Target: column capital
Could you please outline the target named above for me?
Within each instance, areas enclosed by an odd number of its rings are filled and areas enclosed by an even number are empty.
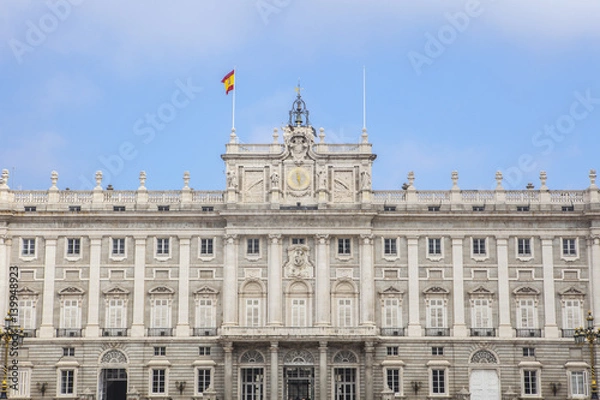
[[[451,242],[453,246],[462,246],[464,242],[465,236],[463,235],[457,235],[459,236],[452,235],[451,237],[450,235]]]
[[[362,243],[365,245],[368,245],[372,243],[372,240],[374,236],[373,234],[360,234],[360,238],[362,239]]]
[[[596,246],[600,245],[600,235],[591,235],[590,238],[591,244]]]
[[[225,353],[232,353],[233,351],[233,343],[231,342],[227,342],[223,343],[223,346],[222,346]]]
[[[57,244],[58,236],[56,235],[52,235],[50,236],[44,236],[43,240],[44,239],[46,246],[56,246]]]
[[[238,235],[236,234],[224,234],[223,236],[226,243],[227,244],[231,245],[232,244],[236,244],[238,241]]]
[[[365,352],[368,353],[373,353],[374,351],[374,343],[372,342],[365,342]]]
[[[281,234],[269,234],[268,236],[271,243],[272,244],[277,244],[279,243],[282,236]]]
[[[541,235],[540,238],[542,245],[551,246],[553,242],[554,238],[554,236],[546,235]]]
[[[89,240],[91,245],[97,245],[101,244],[101,242],[104,236],[102,235],[88,235]]]
[[[322,245],[325,244],[329,244],[330,236],[329,234],[316,234],[315,237],[317,241],[317,243]]]
[[[407,235],[406,237],[408,245],[411,246],[417,246],[419,237],[418,235]]]
[[[501,246],[505,247],[508,246],[508,236],[495,236],[496,242],[497,242],[497,246]]]
[[[322,350],[327,350],[328,346],[328,342],[326,341],[319,341],[319,349]]]
[[[180,234],[176,236],[180,241],[180,243],[184,241],[188,241],[189,242],[191,240],[192,236],[191,234]]]
[[[279,342],[275,341],[271,341],[273,342],[270,342],[270,351],[272,352],[276,352],[278,350],[279,346]]]
[[[148,236],[146,235],[134,235],[133,237],[137,245],[140,242],[144,242],[147,240]]]

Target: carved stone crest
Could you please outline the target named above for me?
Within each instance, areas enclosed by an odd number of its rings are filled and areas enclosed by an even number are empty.
[[[288,259],[284,266],[284,273],[286,278],[313,278],[314,268],[312,263],[309,259],[309,247],[306,245],[292,245],[287,248],[288,255]]]

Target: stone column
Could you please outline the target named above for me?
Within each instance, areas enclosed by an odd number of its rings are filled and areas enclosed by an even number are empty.
[[[274,341],[275,342],[271,342],[270,349],[271,360],[270,361],[270,400],[279,400],[278,369],[278,342]]]
[[[590,285],[591,293],[589,293],[590,299],[590,307],[595,317],[595,326],[600,327],[600,236],[593,236],[591,240],[591,252],[590,269],[591,273],[590,280],[593,283]]]
[[[102,237],[90,237],[90,256],[89,277],[88,300],[88,320],[85,332],[86,337],[99,337],[99,332],[100,278],[101,253]]]
[[[4,311],[8,309],[9,286],[8,285],[9,281],[7,280],[9,276],[9,259],[6,244],[7,240],[5,236],[7,229],[0,230],[0,288],[6,288],[5,292],[0,297],[0,309],[4,314]]]
[[[282,249],[281,234],[269,234],[268,259],[268,302],[269,306],[268,317],[268,325],[275,326],[283,326],[282,311],[282,264],[281,259]]]
[[[420,319],[420,292],[418,262],[418,237],[407,237],[408,245],[407,253],[408,257],[408,287],[409,313],[408,336],[421,336],[422,334]]]
[[[329,255],[328,249],[329,243],[329,235],[316,235],[316,240],[317,244],[316,249],[316,305],[316,321],[315,325],[320,326],[331,326],[330,307],[330,280]]]
[[[375,296],[374,269],[373,264],[373,252],[372,235],[361,235],[360,258],[360,326],[374,326],[375,324],[374,312]]]
[[[453,296],[454,314],[453,335],[457,337],[468,337],[468,331],[465,322],[464,282],[463,257],[463,237],[452,237],[452,251],[453,273]]]
[[[372,342],[366,342],[365,345],[365,400],[373,400],[374,396],[373,389],[374,391],[373,380],[373,359],[374,347]]]
[[[509,284],[508,257],[508,239],[505,237],[496,237],[497,246],[498,268],[498,302],[499,324],[499,336],[504,338],[513,336],[513,331],[511,323],[510,291]]]
[[[176,336],[181,337],[190,336],[189,310],[189,300],[190,264],[190,246],[191,240],[189,236],[179,236],[179,271],[178,294],[178,312],[176,332]]]
[[[54,318],[55,296],[55,277],[56,255],[57,238],[45,236],[45,241],[44,279],[44,285],[42,303],[42,322],[40,328],[40,338],[50,338],[54,336]],[[60,307],[60,302],[55,306]]]
[[[134,262],[134,284],[133,307],[133,321],[131,331],[132,337],[143,337],[144,333],[145,323],[144,319],[146,306],[145,301],[146,296],[145,289],[145,268],[146,246],[147,236],[134,236],[135,243]]]
[[[237,278],[238,269],[237,266],[237,254],[238,242],[237,235],[232,235],[225,235],[225,246],[223,278],[223,327],[237,325],[238,318],[237,313],[238,301]]]
[[[553,256],[553,248],[552,246],[553,238],[541,238],[542,246],[543,281],[544,293],[544,312],[545,316],[544,333],[544,337],[549,338],[559,338],[559,333],[556,321],[555,292]]]
[[[224,400],[233,400],[233,388],[234,384],[233,379],[233,346],[231,342],[227,342],[223,345],[224,355]]]
[[[328,370],[327,359],[328,347],[328,343],[322,340],[319,344],[319,400],[328,400],[328,387],[327,382]]]

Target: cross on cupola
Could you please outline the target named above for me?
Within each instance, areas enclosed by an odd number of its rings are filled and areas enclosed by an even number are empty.
[[[310,126],[309,119],[309,112],[304,101],[301,97],[301,90],[304,89],[300,87],[300,82],[295,89],[297,96],[289,113],[289,126]]]

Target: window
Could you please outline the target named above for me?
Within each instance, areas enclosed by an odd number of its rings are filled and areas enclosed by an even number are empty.
[[[440,206],[428,206],[428,211],[435,212],[436,212],[440,211]]]
[[[258,238],[251,238],[247,240],[247,254],[252,255],[259,255],[260,253],[260,242]]]
[[[400,300],[397,298],[385,298],[383,301],[383,305],[382,326],[386,328],[397,328],[402,327],[401,320],[401,309]]]
[[[338,327],[353,327],[352,309],[353,307],[352,303],[352,299],[338,299]]]
[[[199,368],[197,370],[197,392],[198,394],[202,393],[207,389],[210,387],[211,381],[211,369]]]
[[[170,317],[170,308],[169,299],[163,298],[157,298],[153,300],[151,328],[170,328],[171,324]]]
[[[570,206],[562,206],[561,209],[563,212],[573,212],[575,210],[573,205]]]
[[[445,375],[445,369],[431,369],[431,394],[446,394]]]
[[[80,305],[78,299],[64,299],[62,305],[61,328],[64,329],[80,329]]]
[[[213,299],[199,298],[197,305],[197,328],[211,328],[216,327],[216,323],[215,318],[216,314]]]
[[[588,386],[587,377],[587,371],[580,370],[578,371],[570,371],[569,376],[570,393],[573,398],[587,398],[587,390]]]
[[[537,370],[523,370],[523,395],[538,395],[538,383],[537,379],[538,377]]]
[[[388,346],[387,348],[386,346],[387,355],[390,356],[396,356],[399,354],[399,350],[397,346]]]
[[[523,356],[526,357],[534,357],[535,355],[535,348],[533,347],[523,347]]]
[[[263,385],[264,373],[263,368],[243,368],[240,370],[241,378],[241,400],[263,400],[263,392],[264,390]]]
[[[63,356],[75,356],[75,348],[73,347],[64,347],[63,350]]]
[[[8,398],[31,398],[30,390],[31,384],[30,380],[31,374],[31,369],[19,367],[17,372],[18,374],[18,382],[16,388],[12,385],[10,386],[11,390]]]
[[[520,299],[518,305],[517,313],[518,317],[517,323],[519,329],[533,329],[536,327],[535,318],[535,299]]]
[[[296,327],[303,327],[307,326],[307,304],[306,299],[292,298],[291,301],[291,326]]]
[[[428,328],[445,328],[445,308],[444,299],[430,299],[428,303],[428,322]]]
[[[246,299],[246,327],[259,327],[261,323],[260,312],[260,299]]]
[[[74,390],[75,384],[74,386],[75,376],[75,370],[71,369],[66,370],[60,370],[60,394],[63,395],[75,394]]]
[[[157,238],[156,241],[156,255],[161,256],[168,256],[169,254],[169,246],[170,242],[169,238]]]
[[[386,371],[387,387],[394,393],[401,393],[400,391],[401,387],[400,378],[401,374],[400,373],[400,369],[396,368],[388,368]]]
[[[126,207],[124,206],[113,206],[113,211],[118,212],[124,212],[126,211]]]
[[[472,241],[472,251],[473,255],[480,256],[485,256],[486,254],[486,239],[484,238],[473,238]]]
[[[477,212],[483,212],[485,210],[485,206],[472,206],[472,211]]]
[[[124,256],[125,254],[125,238],[113,238],[112,241],[112,255],[115,256]]]
[[[563,325],[564,329],[574,329],[583,326],[582,308],[582,304],[580,300],[576,299],[564,299],[563,318]]]
[[[472,328],[492,328],[490,301],[487,299],[472,299]]]
[[[348,238],[342,238],[338,239],[338,254],[341,255],[350,255],[351,253],[351,240]]]
[[[36,318],[35,307],[36,301],[33,299],[19,299],[18,304],[18,322],[21,328],[27,330],[36,329]]]
[[[166,347],[162,346],[156,346],[158,347],[154,347],[154,356],[166,356]]]
[[[201,346],[200,345],[198,354],[201,356],[209,356],[211,353],[211,348],[207,346]]]
[[[152,369],[152,373],[151,392],[153,394],[162,394],[166,393],[166,369]]]
[[[32,257],[30,256],[35,256],[35,239],[33,238],[23,238],[22,241],[22,250],[21,252],[22,256],[27,256]]]
[[[211,238],[203,238],[201,239],[200,240],[200,254],[203,255],[213,255],[213,239]]]
[[[201,210],[203,211],[201,212],[210,212],[214,211],[214,207],[212,206],[202,206]]]
[[[384,238],[384,255],[387,256],[397,256],[398,253],[397,248],[397,239],[393,238]]]
[[[69,206],[68,209],[71,212],[80,212],[81,210],[81,206]]]
[[[441,238],[429,238],[428,241],[428,254],[431,255],[442,255]]]
[[[573,257],[577,255],[576,239],[574,238],[566,238],[562,240],[562,245],[563,251],[562,249],[563,256]]]
[[[530,211],[530,207],[528,206],[517,206],[516,210],[519,212],[525,212]]]
[[[171,211],[170,210],[170,206],[168,205],[158,205],[157,207],[158,211],[165,212]]]
[[[396,211],[396,207],[394,206],[384,206],[384,211],[387,212],[391,212]]]
[[[116,298],[110,298],[107,300],[106,319],[106,328],[113,329],[122,329],[126,327],[126,307],[124,299]]]
[[[67,241],[67,256],[73,256],[80,255],[80,253],[81,239],[77,238],[68,238]]]
[[[518,256],[530,256],[532,255],[531,246],[531,239],[527,238],[517,238],[517,252]]]
[[[35,212],[37,210],[36,206],[25,206],[24,209],[25,212]]]
[[[334,368],[335,390],[335,400],[356,400],[358,395],[357,390],[357,374],[356,368]]]
[[[305,243],[305,238],[292,238],[291,240],[291,244],[294,245],[304,245]]]
[[[439,346],[435,346],[431,348],[432,350],[432,355],[437,355],[439,356],[444,354],[444,348]]]

